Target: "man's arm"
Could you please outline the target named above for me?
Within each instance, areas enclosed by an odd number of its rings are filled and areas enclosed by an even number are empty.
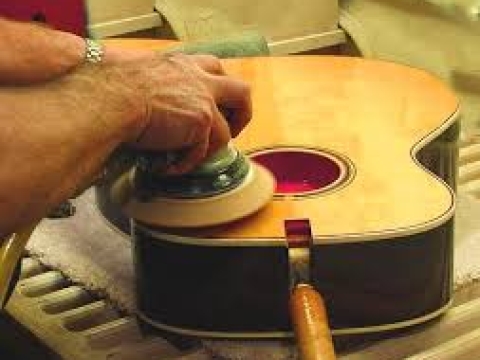
[[[128,133],[138,131],[143,106],[135,103],[140,101],[137,96],[119,82],[115,81],[116,91],[112,89],[113,81],[106,81],[107,74],[90,67],[81,69],[76,74],[48,84],[23,87],[0,87],[0,187],[0,239],[26,225],[41,218],[57,204],[73,195],[79,187],[91,180],[114,148],[127,139]]]
[[[10,84],[15,85],[36,83],[57,78],[70,72],[85,61],[85,42],[83,38],[71,33],[54,30],[43,25],[30,22],[20,22],[0,17],[0,85]],[[147,57],[154,56],[154,52],[150,50],[124,49],[113,46],[104,47],[104,56],[103,63],[111,64],[137,60]]]
[[[52,30],[42,25],[32,23],[18,22],[0,17],[0,84],[27,84],[47,80],[65,74],[83,62],[85,50],[84,40],[80,37],[70,33]]]

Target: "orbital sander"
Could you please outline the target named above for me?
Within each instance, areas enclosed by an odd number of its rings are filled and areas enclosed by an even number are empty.
[[[191,172],[181,175],[166,175],[165,169],[176,160],[173,154],[158,154],[143,155],[132,169],[122,175],[112,184],[110,196],[114,202],[120,206],[125,215],[138,221],[154,226],[162,227],[185,228],[213,226],[235,221],[252,214],[259,210],[273,198],[275,187],[275,180],[269,171],[249,159],[230,143],[208,158]]]

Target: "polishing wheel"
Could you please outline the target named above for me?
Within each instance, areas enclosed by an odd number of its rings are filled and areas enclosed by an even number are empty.
[[[201,227],[218,225],[238,220],[254,213],[267,204],[273,197],[275,189],[275,181],[270,172],[261,166],[250,161],[233,147],[229,145],[211,157],[193,171],[187,174],[179,176],[168,176],[150,170],[155,166],[137,167],[119,177],[111,189],[111,198],[120,206],[127,216],[150,225],[165,227]]]

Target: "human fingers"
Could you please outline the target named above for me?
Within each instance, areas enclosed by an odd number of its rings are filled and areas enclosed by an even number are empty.
[[[198,127],[195,137],[194,143],[186,148],[182,152],[182,157],[175,163],[170,165],[166,171],[167,175],[178,175],[186,173],[194,169],[207,155],[208,150],[209,146],[209,141],[210,129],[205,127]]]
[[[227,76],[225,71],[221,63],[220,59],[214,56],[201,54],[203,55],[192,55],[192,58],[199,67],[215,77],[208,79],[215,84],[212,88],[214,91],[214,97],[217,104],[222,111],[230,125],[231,134],[234,138],[247,125],[252,115],[252,109],[250,95],[250,90],[248,84],[238,79]]]
[[[220,149],[228,144],[231,139],[231,132],[230,127],[223,113],[219,111],[217,107],[215,107],[214,112],[215,115],[210,134],[209,143],[209,147],[207,151],[207,157],[213,154]]]
[[[191,60],[199,67],[206,72],[210,74],[217,75],[226,75],[226,72],[219,58],[212,55],[202,54],[196,54],[190,56]]]
[[[181,159],[170,167],[167,172],[172,175],[184,173],[190,171],[201,162],[220,149],[228,144],[231,138],[229,125],[222,114],[213,103],[212,108],[212,120],[210,128],[202,127],[195,135],[194,145],[186,149]]]
[[[244,81],[230,77],[222,76],[221,77],[217,76],[211,82],[211,89],[215,102],[225,115],[227,119],[232,137],[236,137],[249,122],[252,116],[252,108],[251,93],[249,85]]]

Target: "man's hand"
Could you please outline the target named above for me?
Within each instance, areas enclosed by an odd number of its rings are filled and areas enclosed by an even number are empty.
[[[0,151],[3,155],[0,170],[0,188],[5,190],[0,195],[0,236],[10,234],[25,225],[40,219],[61,202],[73,196],[97,176],[114,150],[126,142],[135,147],[157,151],[179,151],[186,156],[169,171],[174,174],[189,171],[211,153],[223,146],[247,124],[251,115],[249,88],[244,82],[226,75],[218,59],[210,56],[180,55],[151,55],[141,59],[110,64],[87,64],[66,75],[50,81],[28,86],[0,87],[0,119],[9,119],[0,130]],[[227,122],[222,112],[229,113]]]
[[[145,98],[145,113],[141,129],[129,142],[138,148],[161,151],[182,151],[184,157],[167,171],[172,174],[187,172],[193,168],[206,157],[228,143],[231,138],[237,136],[250,119],[252,111],[251,107],[250,90],[246,83],[226,75],[220,61],[214,56],[172,54],[157,56],[143,63],[141,68],[135,63],[134,83]]]

